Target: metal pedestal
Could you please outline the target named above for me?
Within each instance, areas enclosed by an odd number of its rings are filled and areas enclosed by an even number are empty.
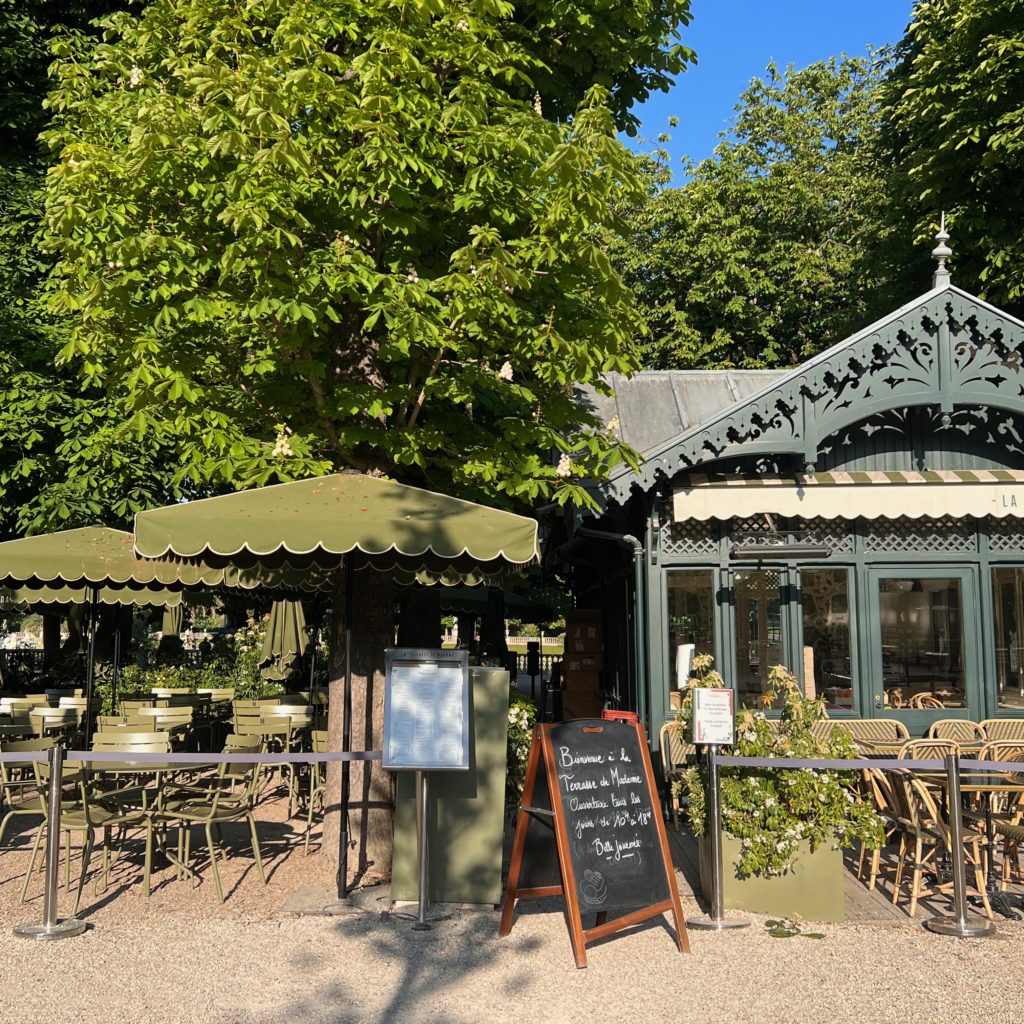
[[[58,742],[50,749],[48,759],[50,768],[45,859],[45,873],[44,920],[15,926],[12,931],[17,937],[46,941],[64,938],[82,934],[87,926],[85,922],[75,919],[57,921],[57,910],[58,870],[60,853],[61,779],[64,754],[62,745]]]
[[[708,828],[710,832],[712,879],[712,895],[710,903],[711,912],[706,916],[686,920],[687,927],[705,930],[724,930],[748,927],[751,922],[741,919],[725,919],[724,914],[724,895],[721,838],[721,818],[719,792],[719,772],[717,758],[717,747],[712,745],[708,747]]]
[[[990,921],[967,915],[965,870],[964,865],[962,811],[959,771],[959,759],[957,755],[946,755],[945,760],[946,766],[950,832],[950,840],[954,895],[954,915],[937,917],[925,921],[925,927],[934,933],[957,937],[982,937],[996,933],[995,925]]]
[[[429,900],[429,893],[427,835],[428,774],[424,771],[417,771],[415,780],[416,790],[417,855],[418,863],[418,902],[417,921],[412,927],[414,931],[424,931],[431,930],[431,925],[427,923],[426,916]]]

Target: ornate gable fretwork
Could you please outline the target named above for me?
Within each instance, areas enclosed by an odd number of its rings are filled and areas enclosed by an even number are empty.
[[[943,429],[978,429],[981,422],[967,423],[971,415],[987,417],[985,429],[997,432],[1015,447],[1019,444],[1014,417],[999,419],[998,410],[1024,414],[1024,325],[951,285],[935,291],[804,364],[749,401],[676,438],[648,457],[637,473],[623,473],[604,486],[605,500],[623,502],[633,487],[646,491],[682,472],[709,463],[755,456],[783,455],[812,468],[818,460],[822,444],[847,427],[870,420],[880,429],[896,429],[905,410],[922,407],[933,410]]]

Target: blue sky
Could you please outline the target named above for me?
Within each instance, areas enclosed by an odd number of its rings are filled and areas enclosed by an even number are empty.
[[[800,67],[842,52],[862,56],[870,45],[878,46],[899,41],[909,18],[913,0],[711,0],[692,0],[693,20],[683,31],[682,40],[697,52],[698,64],[684,72],[668,94],[657,93],[636,110],[643,123],[641,134],[652,141],[662,132],[669,131],[673,138],[668,148],[676,168],[683,153],[699,160],[710,155],[742,91],[773,59],[781,68],[791,63]],[[679,118],[678,128],[668,130],[668,118],[673,115]]]

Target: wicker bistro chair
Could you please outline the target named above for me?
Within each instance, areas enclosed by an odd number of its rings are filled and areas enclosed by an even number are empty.
[[[673,784],[680,779],[683,769],[694,762],[696,757],[696,746],[688,741],[682,724],[675,722],[668,722],[663,725],[660,731],[660,746],[663,780],[675,830],[679,832],[679,819],[682,803],[681,799],[674,791]]]
[[[900,748],[897,757],[902,760],[943,760],[947,755],[960,755],[960,746],[956,741],[947,739],[918,739],[905,742]]]
[[[266,884],[257,830],[253,813],[258,782],[258,765],[235,765],[221,764],[214,778],[202,778],[193,784],[165,787],[157,815],[160,822],[177,826],[184,834],[182,865],[187,865],[190,855],[192,825],[202,824],[216,889],[220,902],[224,903],[224,894],[219,872],[213,831],[225,823],[244,819],[248,822],[254,858],[261,883]],[[236,742],[232,748],[235,752],[258,752],[258,740],[250,739],[248,744]]]
[[[988,741],[1024,741],[1024,718],[994,718],[982,720],[980,727],[984,729]]]
[[[922,886],[922,877],[925,871],[938,876],[937,851],[943,850],[954,856],[966,856],[974,870],[975,887],[979,892],[987,917],[993,917],[986,890],[982,847],[987,843],[985,835],[965,823],[962,850],[953,851],[950,830],[940,814],[934,799],[924,784],[908,772],[892,773],[891,791],[898,812],[896,817],[900,838],[892,900],[895,906],[898,902],[908,862],[911,869],[911,886],[908,916],[915,917],[918,900],[926,891]],[[951,882],[935,882],[927,892],[941,892],[950,891]]]
[[[0,762],[0,796],[7,809],[0,823],[0,847],[8,824],[15,816],[35,816],[41,814],[39,791],[32,760],[23,762]],[[52,737],[0,742],[0,753],[36,752],[47,750],[55,744]]]
[[[827,718],[824,718],[810,723],[810,733],[816,739],[824,741],[830,740],[835,728],[842,723],[836,720]]]
[[[901,743],[909,739],[909,734],[903,723],[895,719],[885,718],[875,719],[849,719],[837,720],[834,727],[844,729],[859,749],[877,752],[895,751]]]
[[[884,845],[888,844],[900,830],[900,812],[890,781],[885,773],[877,769],[867,769],[862,772],[860,788],[861,799],[871,802],[884,824],[885,836]],[[874,891],[880,870],[881,847],[871,851],[867,889]],[[862,880],[865,861],[868,849],[862,841],[860,845],[857,872],[857,878]]]
[[[943,719],[933,723],[928,730],[927,739],[952,740],[960,744],[971,744],[984,743],[988,738],[985,729],[980,725],[966,719]]]
[[[1013,875],[1019,883],[1021,879],[1019,854],[1021,845],[1024,841],[1024,794],[991,792],[987,797],[991,814],[994,837],[1002,840],[1002,854],[1000,872],[1000,887],[1005,890]],[[1017,762],[1024,761],[1024,740],[1012,741],[996,741],[987,743],[980,749],[979,760],[986,761]],[[965,816],[981,825],[985,820],[982,808],[973,812],[965,812]],[[1024,781],[1024,774],[1017,779]]]

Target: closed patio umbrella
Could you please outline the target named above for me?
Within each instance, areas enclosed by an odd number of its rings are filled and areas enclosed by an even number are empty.
[[[292,678],[296,673],[308,643],[305,613],[300,600],[278,599],[272,605],[260,656],[260,671],[265,679],[284,682]]]
[[[317,569],[333,572],[345,570],[345,676],[343,698],[342,750],[349,751],[351,744],[351,667],[353,584],[354,571],[365,567],[450,584],[481,579],[527,566],[538,560],[537,525],[534,520],[437,493],[358,473],[343,473],[240,492],[139,513],[135,522],[136,550],[141,557],[199,559],[210,565],[232,565],[240,568]],[[341,822],[338,891],[343,898],[347,891],[349,762],[341,765]]]

